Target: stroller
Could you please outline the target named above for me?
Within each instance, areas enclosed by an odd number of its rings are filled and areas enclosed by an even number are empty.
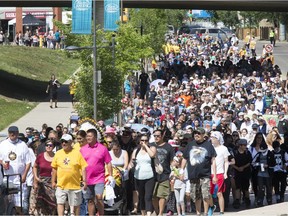
[[[9,181],[9,178],[13,176],[19,176],[21,180],[21,175],[19,174],[14,174],[12,175],[4,175],[3,182],[3,184],[0,184],[0,215],[16,215],[16,209],[13,198],[13,194],[17,194],[19,191],[20,189],[21,210],[22,212],[22,184],[20,184],[20,188],[14,185],[13,182]],[[0,171],[1,173],[1,169]]]
[[[124,190],[123,177],[123,171],[118,168],[113,166],[113,177],[115,180],[116,181],[114,189],[115,196],[114,203],[112,206],[110,206],[104,201],[105,206],[104,207],[104,214],[107,215],[123,215],[123,194]],[[105,197],[106,189],[105,189],[104,193],[104,197]],[[106,178],[107,180],[108,175],[107,173]],[[104,199],[105,201],[105,198]]]

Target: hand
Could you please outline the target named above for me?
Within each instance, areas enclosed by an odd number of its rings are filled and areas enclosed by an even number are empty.
[[[224,179],[227,179],[228,178],[227,174],[224,174]]]
[[[180,174],[179,176],[179,180],[183,181],[184,179],[184,174]]]
[[[114,181],[115,183],[115,179],[110,175],[108,178],[108,182],[110,183]]]
[[[4,162],[5,163],[2,163],[3,168],[4,170],[8,170],[9,168],[9,164]]]
[[[39,177],[35,177],[35,180],[38,182],[42,182],[42,181]]]
[[[48,93],[48,90],[46,90],[46,93]]]
[[[33,185],[34,190],[37,191],[38,189],[38,183],[36,182],[34,182]]]
[[[52,189],[56,189],[56,185],[57,187],[56,183],[57,182],[52,182]]]
[[[212,183],[215,184],[219,181],[218,180],[215,174],[212,179]]]
[[[23,175],[21,181],[23,183],[27,182],[26,181],[26,176]]]
[[[83,183],[83,188],[82,186],[83,190],[85,190],[86,192],[87,188],[87,184],[84,180],[82,183]]]

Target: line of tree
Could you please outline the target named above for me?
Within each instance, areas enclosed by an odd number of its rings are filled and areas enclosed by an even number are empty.
[[[101,70],[102,82],[97,85],[97,120],[102,119],[110,119],[114,114],[119,112],[121,108],[122,88],[125,78],[137,71],[141,71],[144,67],[143,62],[147,62],[147,59],[151,59],[162,52],[162,46],[165,42],[164,34],[166,33],[168,24],[173,24],[176,28],[180,26],[185,16],[185,10],[137,9],[133,9],[129,11],[129,21],[123,24],[119,23],[119,28],[117,32],[105,32],[98,25],[97,32],[97,47],[107,46],[107,40],[111,46],[112,37],[115,36],[115,60],[113,57],[111,48],[99,48],[97,51],[97,70]],[[76,82],[76,92],[75,97],[78,102],[76,106],[77,111],[80,117],[93,117],[93,58],[91,58],[92,53],[91,49],[71,53],[67,52],[70,57],[81,58],[81,66],[80,70],[74,78]],[[56,26],[65,34],[65,46],[71,45],[80,47],[89,46],[93,46],[93,35],[81,35],[71,34],[71,24],[65,25],[59,22],[55,22]]]

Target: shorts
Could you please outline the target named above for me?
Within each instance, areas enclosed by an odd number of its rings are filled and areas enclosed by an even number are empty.
[[[86,190],[82,190],[84,199],[86,200],[90,200],[95,198],[96,195],[101,195],[102,197],[104,190],[104,188],[105,184],[103,183],[97,183],[99,184],[92,185],[88,185]]]
[[[248,191],[250,184],[250,175],[248,174],[244,175],[242,174],[240,175],[236,175],[234,179],[235,179],[235,183],[236,189],[240,189],[244,191]]]
[[[153,194],[154,197],[159,198],[163,198],[167,200],[170,193],[170,181],[168,180],[166,180],[162,182],[156,182]]]
[[[82,202],[82,196],[81,189],[71,190],[67,189],[67,190],[57,187],[55,194],[57,202],[57,204],[61,204],[64,205],[68,197],[68,202],[70,206],[80,206],[80,205]]]
[[[202,178],[198,179],[190,180],[191,186],[191,198],[194,202],[197,200],[206,199],[210,199],[211,196],[210,191],[210,178]]]
[[[224,193],[226,188],[226,186],[224,182],[224,174],[222,173],[220,174],[216,174],[218,181],[217,183],[218,187],[218,192]],[[212,183],[212,181],[210,181],[210,193],[213,194],[214,194],[215,184]],[[212,179],[214,175],[212,173],[211,178]]]
[[[58,92],[56,91],[51,91],[50,94],[50,99],[55,100],[57,100],[58,96]]]

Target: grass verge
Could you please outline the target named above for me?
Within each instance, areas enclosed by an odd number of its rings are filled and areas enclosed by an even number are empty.
[[[7,127],[7,125],[8,125],[19,119],[19,118],[23,116],[34,108],[34,107],[38,104],[34,102],[34,103],[26,101],[19,101],[11,99],[7,99],[3,98],[0,97],[0,110],[1,116],[0,127],[0,131]]]

